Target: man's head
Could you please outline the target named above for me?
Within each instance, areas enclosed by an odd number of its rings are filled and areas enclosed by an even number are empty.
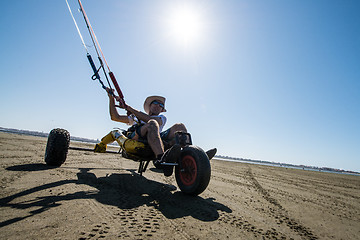
[[[162,112],[166,112],[165,105],[165,98],[161,96],[150,96],[148,97],[147,97],[144,103],[144,109],[147,114],[152,115],[152,114],[157,115]]]

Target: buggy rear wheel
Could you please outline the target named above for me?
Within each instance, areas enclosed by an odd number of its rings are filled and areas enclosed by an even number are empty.
[[[49,134],[46,148],[45,153],[45,162],[50,166],[55,166],[59,167],[65,162],[67,155],[70,142],[70,135],[68,131],[64,129],[56,128],[58,129],[53,129]]]
[[[182,151],[178,166],[176,166],[175,171],[175,175],[177,183],[181,191],[186,194],[193,195],[197,195],[201,193],[205,190],[209,183],[211,174],[211,168],[209,160],[205,152],[200,148],[196,146],[191,145],[184,148]]]

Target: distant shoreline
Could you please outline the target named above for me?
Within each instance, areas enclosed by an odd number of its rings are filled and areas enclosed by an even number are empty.
[[[304,165],[295,165],[283,163],[270,162],[266,161],[254,160],[249,159],[233,158],[227,158],[216,156],[212,159],[223,161],[237,162],[244,163],[254,164],[268,166],[280,167],[287,168],[303,170],[310,171],[322,172],[329,173],[333,173],[351,175],[360,176],[360,173],[352,171],[340,170],[324,167],[303,166]]]
[[[300,165],[296,165],[284,163],[280,163],[260,160],[256,160],[239,158],[230,157],[226,156],[222,156],[216,155],[213,159],[224,161],[238,162],[254,164],[270,166],[290,168],[297,169],[301,169],[311,171],[325,172],[332,173],[344,174],[360,176],[359,172],[352,171],[339,169],[335,169],[326,167],[320,167]],[[0,132],[3,132],[17,134],[34,136],[43,137],[48,137],[48,133],[26,130],[0,127]],[[98,143],[99,140],[90,139],[86,138],[71,136],[71,141],[76,141],[88,143]]]
[[[40,132],[36,131],[26,130],[19,129],[7,128],[0,127],[0,132],[4,132],[17,134],[24,135],[35,136],[48,138],[49,133]],[[85,138],[73,136],[70,135],[70,139],[73,141],[77,141],[87,143],[97,143],[100,141],[98,140]]]

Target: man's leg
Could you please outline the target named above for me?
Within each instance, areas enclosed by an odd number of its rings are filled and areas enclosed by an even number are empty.
[[[181,149],[180,145],[175,145],[169,149],[164,153],[164,148],[163,143],[160,137],[159,128],[159,124],[154,120],[150,120],[148,123],[141,127],[140,132],[140,133],[142,137],[146,136],[148,141],[148,143],[152,149],[157,159],[154,164],[160,164],[164,162],[167,162],[174,163],[180,155]],[[163,166],[164,175],[167,176],[171,176],[173,172],[173,166]]]
[[[114,130],[102,138],[100,143],[96,144],[94,150],[95,152],[104,153],[106,152],[107,144],[109,144],[115,141],[115,139],[113,135]]]
[[[160,137],[159,129],[159,125],[156,120],[150,120],[149,122],[141,127],[140,132],[142,137],[146,137],[149,144],[156,157],[163,155],[164,151],[164,147],[162,141]]]
[[[169,132],[167,136],[166,135],[166,140],[167,138],[169,144],[171,145],[169,146],[173,146],[175,143],[175,133],[179,131],[184,132],[185,132],[186,134],[187,130],[184,124],[180,123],[176,123],[178,124],[174,124],[169,130]]]
[[[165,133],[164,139],[172,146],[175,144],[175,133],[178,131],[185,132],[186,134],[187,130],[184,124],[180,123],[178,123],[174,125],[169,129],[165,132],[162,133]],[[218,149],[214,148],[209,150],[206,153],[210,161],[213,157],[214,157]]]

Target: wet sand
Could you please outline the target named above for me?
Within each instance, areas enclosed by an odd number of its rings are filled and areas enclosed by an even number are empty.
[[[212,174],[208,188],[197,197],[190,197],[182,194],[177,187],[174,176],[165,177],[151,166],[141,177],[136,172],[138,163],[122,158],[117,154],[102,154],[83,151],[69,150],[66,162],[59,168],[48,168],[43,161],[47,138],[4,133],[0,133],[0,171],[1,175],[0,208],[0,239],[192,239],[360,239],[360,177],[356,176],[308,171],[275,167],[211,160]],[[93,148],[91,144],[71,143],[72,146]]]

